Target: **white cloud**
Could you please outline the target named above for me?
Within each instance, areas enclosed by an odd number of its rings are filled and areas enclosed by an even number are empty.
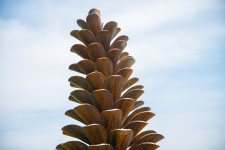
[[[123,7],[120,11],[116,11],[112,14],[113,18],[117,19],[119,23],[127,33],[132,33],[144,31],[147,29],[153,29],[162,24],[169,21],[177,21],[175,20],[182,21],[188,19],[189,19],[197,14],[207,10],[216,9],[218,9],[218,3],[217,1],[207,0],[189,0],[189,1],[171,0],[169,1],[163,0],[159,1],[146,1],[143,3],[132,3],[132,2],[127,5],[130,7]]]
[[[212,39],[217,36],[225,34],[225,27],[221,24],[217,24],[216,27],[213,23],[206,26],[203,25],[191,30],[187,30],[173,29],[169,32],[159,32],[150,34],[145,36],[145,40],[141,40],[134,43],[136,41],[129,42],[128,52],[131,48],[131,54],[136,57],[137,62],[134,68],[138,70],[144,72],[149,70],[154,71],[158,71],[162,69],[176,68],[180,68],[192,64],[196,64],[205,56],[210,52],[215,51],[215,47],[217,47],[217,42]]]

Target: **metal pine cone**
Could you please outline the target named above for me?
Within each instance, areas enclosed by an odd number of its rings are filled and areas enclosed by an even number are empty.
[[[113,20],[103,25],[100,16],[100,11],[96,9],[91,9],[85,21],[81,19],[77,19],[77,24],[83,29],[79,30],[73,30],[70,34],[74,37],[82,42],[84,44],[74,44],[70,50],[84,59],[69,66],[70,70],[86,75],[86,78],[79,76],[74,76],[69,78],[70,85],[76,89],[70,93],[69,100],[80,104],[78,106],[65,112],[65,114],[70,117],[84,124],[84,126],[80,126],[72,124],[62,128],[63,134],[76,138],[79,141],[71,141],[60,144],[55,148],[58,150],[156,150],[159,146],[154,144],[164,138],[163,136],[151,130],[140,132],[147,124],[147,121],[156,115],[151,112],[149,107],[140,107],[145,103],[137,99],[144,93],[142,85],[134,85],[139,79],[135,77],[131,78],[130,77],[133,71],[131,68],[135,61],[135,60],[128,52],[124,52],[128,39],[127,35],[120,35],[114,40],[113,40],[121,30]]]

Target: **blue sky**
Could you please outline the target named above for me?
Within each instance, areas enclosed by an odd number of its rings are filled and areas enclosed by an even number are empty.
[[[69,52],[71,45],[80,42],[69,36],[70,31],[79,28],[76,24],[76,19],[85,18],[89,9],[96,8],[101,9],[101,17],[104,23],[112,20],[116,21],[122,30],[120,34],[128,35],[130,39],[126,49],[136,60],[133,76],[140,77],[140,83],[145,86],[145,92],[141,98],[145,101],[145,105],[151,107],[156,116],[150,120],[148,126],[144,129],[153,129],[165,136],[164,140],[159,143],[161,150],[224,150],[225,128],[225,44],[225,3],[221,0],[149,0],[131,1],[126,0],[122,2],[118,0],[113,1],[63,0],[39,0],[35,1],[23,0],[0,0],[0,8],[0,66],[1,70],[0,78],[0,149],[5,150],[45,150],[54,149],[57,144],[73,139],[62,135],[61,128],[65,125],[77,122],[63,115],[65,111],[77,105],[67,100],[68,95],[73,90],[69,86],[67,79],[75,73],[68,70],[68,66],[73,63],[79,61],[80,58]]]

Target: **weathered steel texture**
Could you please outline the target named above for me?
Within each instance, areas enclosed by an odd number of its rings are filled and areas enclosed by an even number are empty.
[[[81,28],[81,30],[73,30],[70,34],[84,44],[74,44],[70,50],[70,51],[80,56],[83,59],[69,66],[69,70],[76,71],[84,76],[74,76],[69,78],[70,86],[77,89],[70,93],[69,100],[78,103],[78,106],[73,109],[68,110],[65,114],[83,124],[83,126],[73,125],[68,125],[62,128],[63,134],[77,139],[81,141],[71,141],[61,144],[56,147],[57,150],[137,150],[156,150],[159,146],[154,144],[164,138],[161,134],[157,134],[154,130],[140,131],[147,125],[147,121],[156,115],[151,112],[149,107],[140,107],[145,103],[138,98],[144,93],[143,89],[144,85],[134,85],[140,80],[136,77],[130,78],[133,72],[132,66],[135,62],[135,60],[128,52],[124,52],[129,38],[125,35],[120,35],[114,41],[113,39],[121,30],[116,22],[112,21],[109,22],[104,25],[101,21],[100,11],[96,9],[91,9],[85,21],[81,19],[77,19],[77,23]]]

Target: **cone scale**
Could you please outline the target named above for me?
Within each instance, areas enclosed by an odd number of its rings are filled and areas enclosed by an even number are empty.
[[[86,21],[78,18],[77,23],[81,28],[81,30],[73,30],[70,34],[84,44],[76,44],[71,47],[71,52],[75,53],[84,59],[69,66],[69,69],[83,75],[84,77],[78,75],[70,77],[69,80],[71,87],[74,87],[74,91],[70,92],[69,100],[79,104],[78,106],[67,111],[65,114],[70,117],[84,124],[81,126],[73,124],[64,126],[62,129],[63,134],[74,138],[74,140],[57,145],[56,149],[59,150],[136,150],[154,150],[158,148],[157,142],[164,138],[162,135],[158,134],[153,130],[141,131],[148,123],[146,122],[156,115],[151,112],[149,107],[143,107],[144,102],[138,99],[144,93],[142,85],[134,85],[140,80],[136,77],[130,77],[133,72],[131,68],[135,61],[135,59],[126,52],[124,50],[127,44],[129,38],[125,35],[117,35],[121,31],[116,22],[112,21],[109,22],[104,25],[101,21],[100,11],[96,9],[91,9],[88,14]]]

